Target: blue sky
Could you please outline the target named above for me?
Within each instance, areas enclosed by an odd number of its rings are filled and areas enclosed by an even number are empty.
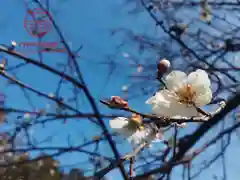
[[[119,9],[117,2],[107,1],[103,3],[99,1],[95,2],[86,1],[82,2],[72,0],[67,3],[53,3],[53,7],[52,11],[55,20],[62,31],[66,39],[71,42],[71,46],[73,50],[77,49],[82,44],[84,46],[79,59],[82,72],[91,92],[94,96],[97,102],[102,98],[121,93],[121,86],[127,84],[127,79],[120,78],[118,79],[110,79],[110,83],[106,84],[107,70],[107,66],[101,65],[96,65],[96,63],[104,60],[107,55],[115,52],[115,47],[119,42],[119,38],[111,38],[109,29],[123,26],[128,28],[136,18],[130,18]],[[90,139],[95,135],[99,135],[101,131],[86,120],[79,123],[79,120],[75,121],[70,120],[65,126],[61,123],[50,123],[44,128],[35,125],[32,129],[32,136],[40,141],[51,135],[54,136],[53,140],[42,144],[43,147],[50,146],[63,146],[67,144],[66,139],[69,134],[73,140],[73,144],[80,144],[83,138],[83,134]],[[21,2],[12,0],[2,2],[1,6],[1,10],[4,16],[1,16],[0,23],[2,27],[0,30],[3,35],[0,39],[2,44],[9,44],[11,40],[15,40],[18,44],[26,42],[36,42],[37,39],[29,35],[24,28],[24,21],[26,17],[25,5]],[[56,77],[30,65],[16,71],[17,77],[27,84],[47,94],[54,92],[58,81]],[[5,79],[1,78],[1,89],[7,95],[6,106],[10,106],[15,108],[32,109],[32,108],[24,97],[24,93],[16,86],[6,86],[7,83]],[[87,160],[85,154],[76,153],[72,153],[60,157],[62,165],[69,165],[79,163],[81,168],[89,168],[83,163]],[[45,63],[56,67],[56,63],[67,61],[65,53],[43,53]],[[30,96],[37,108],[43,108],[45,109],[50,107],[49,111],[54,110],[55,104],[32,94]],[[56,32],[52,31],[44,37],[44,41],[51,42],[55,42],[59,40]],[[80,105],[80,110],[86,112],[91,112],[85,98]],[[106,142],[100,148],[104,155],[110,155],[111,151]],[[38,54],[31,53],[18,47],[16,49],[29,56],[39,60]],[[9,66],[13,66],[21,62],[13,57],[6,56],[9,60]],[[70,87],[66,85],[61,92],[62,97],[68,97]],[[6,125],[1,128],[2,132],[13,128],[11,125]],[[100,109],[104,112],[110,112],[107,108],[99,104]],[[126,73],[127,69],[122,69],[119,73]],[[125,145],[125,151],[129,150],[129,146]],[[14,117],[10,115],[9,118]],[[23,135],[21,133],[20,139]],[[107,119],[106,124],[108,125]]]
[[[153,27],[154,23],[150,20],[146,14],[139,17],[129,16],[120,1],[104,0],[104,4],[102,1],[84,1],[70,0],[68,1],[52,1],[52,7],[51,11],[56,22],[62,31],[66,39],[70,42],[73,50],[77,49],[82,44],[83,48],[78,59],[81,65],[81,71],[83,72],[85,80],[97,103],[101,99],[113,95],[117,95],[121,94],[121,87],[129,83],[130,80],[124,77],[130,70],[125,66],[119,69],[113,74],[114,78],[110,78],[109,82],[106,84],[107,74],[108,70],[107,66],[97,64],[106,59],[106,55],[116,52],[116,45],[122,41],[122,37],[110,37],[109,29],[120,27],[132,28],[136,32],[146,31],[149,33],[155,32]],[[40,141],[53,134],[52,141],[45,142],[40,146],[62,146],[67,145],[67,137],[70,133],[73,144],[80,144],[83,140],[83,134],[90,139],[94,136],[100,134],[100,129],[95,126],[90,124],[88,120],[69,120],[67,124],[62,124],[62,122],[55,122],[47,124],[45,128],[37,126],[32,129],[33,136]],[[19,43],[24,42],[35,42],[37,39],[29,35],[24,28],[24,20],[26,17],[26,11],[22,2],[15,0],[6,0],[1,3],[1,12],[0,23],[1,27],[0,32],[2,35],[0,39],[1,44],[8,44],[12,39]],[[55,76],[30,65],[22,68],[17,71],[17,77],[27,84],[48,94],[55,91],[58,80]],[[6,80],[1,78],[0,88],[7,96],[7,105],[16,108],[32,109],[31,105],[27,102],[23,92],[18,88],[14,86],[6,86]],[[79,163],[77,167],[88,168],[85,162],[88,158],[82,153],[71,153],[59,157],[62,165]],[[56,63],[64,62],[68,59],[65,53],[44,53],[44,62],[49,65],[56,67]],[[49,111],[54,110],[54,103],[31,94],[34,104],[38,108],[45,108],[50,107]],[[139,105],[144,103],[147,97],[143,97],[136,100],[131,101],[130,105],[135,108],[142,111],[150,111],[150,107]],[[45,41],[54,42],[60,40],[56,32],[52,31],[44,38]],[[85,98],[80,101],[79,109],[84,112],[88,112],[91,110]],[[100,150],[105,155],[110,156],[111,152],[109,147],[106,143],[101,145]],[[66,85],[61,92],[62,97],[67,97],[71,94],[70,85]],[[125,143],[117,146],[121,149],[122,154],[130,150],[129,145]],[[12,57],[7,56],[9,60],[9,67],[20,62],[20,61]],[[231,169],[229,174],[234,174],[239,170],[235,165],[230,163]],[[105,107],[98,103],[101,112],[105,113],[112,112]],[[115,178],[122,179],[116,170],[108,175]],[[136,53],[133,46],[126,48],[125,52]],[[239,152],[239,147],[234,146],[231,150],[231,154]],[[27,55],[39,60],[38,54],[28,54]],[[124,58],[119,57],[117,61],[128,64]],[[7,130],[10,126],[3,126],[0,130]],[[236,180],[236,176],[232,175],[228,179]],[[178,177],[180,172],[176,170],[176,177]],[[229,161],[235,157],[229,156]],[[213,167],[213,171],[219,168]],[[93,146],[87,149],[92,150]],[[104,121],[108,124],[108,120]]]

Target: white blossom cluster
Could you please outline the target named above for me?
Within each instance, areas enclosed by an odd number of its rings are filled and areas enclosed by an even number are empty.
[[[168,74],[165,78],[165,88],[155,93],[155,95],[149,98],[145,103],[152,106],[152,114],[153,114],[159,117],[164,117],[167,119],[176,119],[196,117],[200,115],[198,108],[200,108],[210,103],[212,99],[211,83],[209,78],[207,72],[203,70],[197,69],[197,70],[187,75],[187,74],[181,71],[173,71]],[[157,138],[158,140],[159,132],[156,127],[144,125],[139,129],[139,124],[130,118],[122,117],[118,117],[110,121],[110,127],[116,132],[127,139],[130,143],[135,145],[140,144],[144,141],[150,143]]]

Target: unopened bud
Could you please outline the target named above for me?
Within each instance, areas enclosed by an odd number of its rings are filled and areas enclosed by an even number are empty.
[[[122,99],[121,97],[117,96],[112,96],[111,98],[111,102],[115,104],[116,105],[118,105],[122,107],[126,107],[124,108],[128,107],[128,102]]]
[[[121,87],[122,91],[127,92],[128,90],[128,86],[125,85]]]
[[[166,59],[162,59],[158,64],[157,66],[158,70],[159,73],[163,74],[167,72],[170,67],[171,66],[170,61],[169,61]]]
[[[11,46],[7,49],[10,51],[14,50],[17,45],[18,44],[14,41],[11,41]]]
[[[17,43],[15,41],[11,41],[11,45],[15,47],[17,46]]]
[[[5,69],[5,65],[1,63],[0,65],[0,69],[3,70]]]
[[[4,57],[3,60],[0,64],[0,71],[4,72],[5,69],[7,64],[7,61]]]

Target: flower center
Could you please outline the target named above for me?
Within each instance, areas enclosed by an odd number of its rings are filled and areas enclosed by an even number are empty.
[[[191,85],[187,85],[185,86],[180,90],[177,92],[177,94],[179,98],[179,102],[186,104],[192,105],[193,103],[194,105],[194,100],[196,96],[196,94],[193,90]]]
[[[143,130],[144,128],[144,127],[141,123],[141,122],[134,120],[136,119],[131,119],[128,124],[128,128],[134,130],[134,131],[139,130]]]

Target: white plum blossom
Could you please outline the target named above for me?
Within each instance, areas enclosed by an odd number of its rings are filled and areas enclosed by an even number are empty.
[[[196,107],[201,107],[210,103],[212,98],[211,84],[207,72],[199,69],[191,73],[187,76],[184,72],[180,71],[173,71],[167,75],[166,80],[166,89],[161,90],[154,95],[145,102],[152,105],[152,112],[158,116],[162,116],[174,118],[185,117],[190,117],[199,116],[199,112],[197,111]]]
[[[154,133],[153,129],[149,128],[146,128],[142,126],[141,125],[139,122],[123,117],[120,117],[110,120],[110,127],[116,132],[120,135],[127,139],[130,143],[134,145],[138,145],[144,142],[148,142],[149,143],[156,138],[156,133]]]

